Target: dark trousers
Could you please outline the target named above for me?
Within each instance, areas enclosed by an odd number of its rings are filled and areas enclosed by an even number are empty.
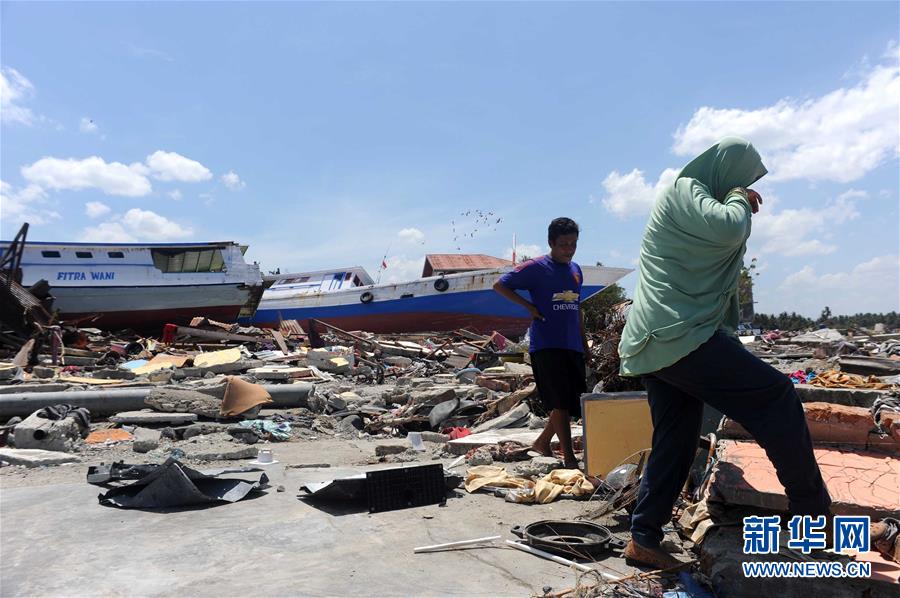
[[[814,456],[811,440],[801,403],[790,379],[747,351],[738,340],[718,331],[699,348],[676,363],[644,377],[653,425],[652,450],[642,479],[632,520],[632,535],[639,544],[649,547],[657,547],[663,538],[662,527],[670,522],[674,503],[687,478],[698,445],[703,405],[707,403],[743,426],[766,452],[788,497],[791,514],[808,515],[828,514],[831,501]]]

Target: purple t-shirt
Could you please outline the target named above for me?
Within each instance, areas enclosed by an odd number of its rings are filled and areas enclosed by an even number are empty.
[[[547,255],[524,262],[513,271],[503,275],[498,281],[509,289],[528,291],[532,301],[546,321],[533,320],[530,330],[530,352],[551,348],[569,349],[583,354],[583,343],[580,324],[580,302],[583,279],[582,269],[574,262],[567,264],[557,263]]]

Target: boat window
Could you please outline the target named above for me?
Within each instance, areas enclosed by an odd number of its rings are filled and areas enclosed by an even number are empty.
[[[124,253],[120,251],[111,251],[107,253],[109,258],[124,258]]]
[[[351,272],[347,272],[345,275],[345,280],[350,280],[352,275],[352,273]]]
[[[161,250],[152,250],[153,263],[156,268],[165,273],[220,272],[224,270],[224,260],[220,249],[200,250]]]
[[[91,252],[77,251],[76,252],[76,257],[79,258],[92,258],[93,256]]]
[[[361,282],[358,276],[356,275],[354,275],[353,280],[353,286],[361,286]]]
[[[55,251],[45,250],[41,252],[42,256],[42,257],[49,258],[60,258],[61,256],[60,251]]]

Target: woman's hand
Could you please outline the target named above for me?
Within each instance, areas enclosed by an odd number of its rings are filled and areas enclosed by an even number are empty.
[[[755,214],[759,212],[761,204],[764,203],[759,193],[751,189],[747,189],[747,199],[750,204],[752,212]]]

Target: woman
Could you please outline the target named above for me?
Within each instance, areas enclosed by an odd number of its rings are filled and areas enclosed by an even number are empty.
[[[687,477],[697,446],[704,402],[741,424],[764,448],[786,490],[792,515],[827,515],[831,502],[817,465],[801,402],[788,378],[747,351],[735,337],[739,316],[737,287],[753,213],[758,211],[763,198],[748,187],[768,173],[754,147],[742,138],[724,138],[688,164],[658,198],[646,228],[640,255],[639,279],[619,348],[622,376],[641,376],[647,390],[653,424],[652,450],[641,483],[632,523],[632,540],[624,551],[627,560],[661,569],[679,565],[677,560],[660,548],[663,526],[670,522],[672,507]]]

